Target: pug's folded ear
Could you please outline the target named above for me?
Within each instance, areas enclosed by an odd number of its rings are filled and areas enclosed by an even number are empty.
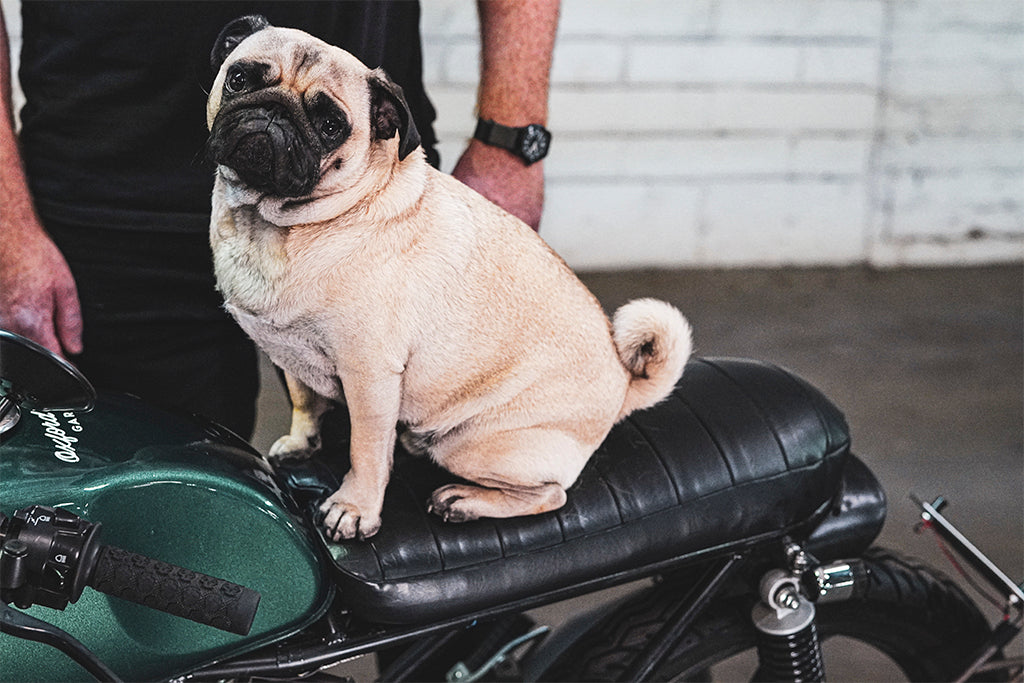
[[[211,52],[211,63],[214,73],[218,72],[230,53],[246,38],[259,31],[270,26],[268,21],[263,15],[246,15],[238,18],[228,23],[221,31]]]
[[[411,111],[406,101],[401,87],[396,84],[380,69],[374,69],[368,78],[371,92],[371,130],[375,139],[384,140],[399,135],[399,160],[403,160],[420,145],[421,139],[412,117]]]

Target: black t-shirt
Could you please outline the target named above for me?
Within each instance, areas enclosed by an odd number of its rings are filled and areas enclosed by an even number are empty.
[[[21,144],[33,196],[43,219],[73,225],[158,231],[208,231],[213,166],[203,158],[206,138],[205,101],[214,78],[209,55],[219,31],[231,20],[245,14],[264,14],[272,25],[299,28],[352,52],[370,67],[382,67],[403,88],[426,148],[436,143],[432,127],[435,114],[423,88],[418,2],[313,2],[40,2],[25,0],[22,5],[23,31],[20,78],[27,102],[22,111]]]

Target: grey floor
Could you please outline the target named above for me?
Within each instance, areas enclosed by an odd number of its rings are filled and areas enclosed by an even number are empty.
[[[695,353],[704,356],[738,356],[766,360],[788,368],[822,389],[844,412],[852,430],[854,449],[876,472],[889,495],[889,515],[879,543],[912,554],[953,574],[931,536],[914,534],[916,511],[907,496],[912,493],[928,499],[941,494],[951,501],[946,514],[1016,582],[1024,579],[1024,354],[1024,267],[1012,266],[875,271],[864,268],[777,270],[690,270],[583,273],[582,278],[609,311],[634,297],[653,296],[675,303],[689,318],[695,331]],[[266,367],[255,445],[263,451],[288,427],[287,406],[277,379]],[[588,601],[582,599],[537,611],[537,617],[556,624]],[[856,677],[881,680],[890,674],[865,662]],[[351,673],[360,679],[371,675],[365,665]],[[1011,646],[1017,655],[1023,650],[1020,637]]]

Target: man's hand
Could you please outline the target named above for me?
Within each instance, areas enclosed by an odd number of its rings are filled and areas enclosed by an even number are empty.
[[[0,327],[29,338],[56,353],[79,354],[82,350],[82,315],[75,282],[63,255],[45,232],[35,212],[24,173],[15,132],[8,39],[3,13],[0,8]]]
[[[534,230],[538,230],[544,202],[544,182],[543,161],[528,166],[520,159],[505,150],[487,145],[477,140],[472,140],[453,170],[453,176],[525,222]]]
[[[29,338],[60,355],[81,353],[82,349],[82,321],[80,305],[74,280],[63,256],[50,239],[40,229],[22,232],[22,239],[5,239],[0,252],[0,327]]]

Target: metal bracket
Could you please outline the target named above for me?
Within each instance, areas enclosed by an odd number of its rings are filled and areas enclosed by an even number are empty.
[[[12,429],[18,423],[21,413],[18,405],[5,395],[0,395],[0,435]]]
[[[975,546],[951,523],[941,514],[941,510],[947,503],[941,495],[931,503],[924,502],[911,493],[910,498],[922,510],[921,515],[924,524],[935,530],[941,538],[945,541],[993,587],[1006,597],[1008,605],[1024,612],[1024,589],[1012,580],[981,551]]]
[[[512,640],[502,647],[475,671],[471,671],[464,662],[458,662],[446,675],[446,680],[450,683],[472,683],[479,680],[494,668],[504,661],[515,649],[528,642],[546,635],[551,629],[547,626],[541,626]]]

